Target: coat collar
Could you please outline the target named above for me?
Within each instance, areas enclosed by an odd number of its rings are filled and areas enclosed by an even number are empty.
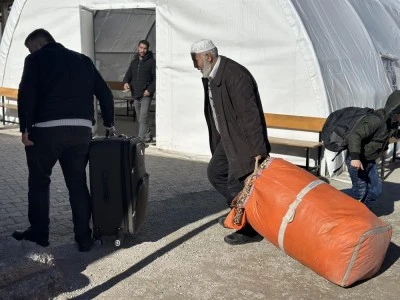
[[[219,67],[215,76],[215,77],[212,82],[216,85],[219,86],[221,84],[223,72],[224,72],[226,62],[227,58],[221,55],[219,57],[221,58]]]

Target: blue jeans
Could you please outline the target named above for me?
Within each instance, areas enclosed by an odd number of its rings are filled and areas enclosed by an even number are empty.
[[[91,129],[87,127],[75,126],[57,126],[59,127],[41,128],[34,128],[29,137],[35,144],[25,148],[29,172],[28,183],[28,218],[32,229],[36,234],[44,237],[48,237],[50,220],[49,217],[50,195],[50,188],[52,169],[58,160],[61,167],[69,193],[69,199],[71,207],[76,242],[86,241],[91,238],[90,220],[91,216],[91,207],[89,191],[87,185],[86,172],[86,168],[88,161],[89,144],[91,140]]]
[[[144,97],[140,99],[139,100],[135,99],[134,104],[135,109],[137,118],[138,118],[139,124],[139,128],[138,137],[139,137],[145,140],[152,138],[152,135],[150,130],[149,121],[149,109],[152,99],[151,97]]]
[[[382,190],[382,184],[379,175],[378,169],[375,161],[368,161],[367,163],[363,163],[364,170],[359,170],[351,166],[351,159],[349,156],[346,160],[346,163],[352,183],[351,196],[357,200],[363,202],[370,210],[375,203],[377,199],[381,194]]]

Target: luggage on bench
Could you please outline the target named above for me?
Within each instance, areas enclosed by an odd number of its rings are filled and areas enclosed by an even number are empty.
[[[136,137],[121,136],[101,137],[92,139],[89,151],[89,167],[90,187],[92,203],[93,235],[94,239],[102,242],[101,237],[104,235],[115,235],[115,245],[119,247],[125,234],[133,234],[137,232],[145,221],[147,209],[149,181],[149,176],[146,171],[145,164],[145,145],[143,141]]]

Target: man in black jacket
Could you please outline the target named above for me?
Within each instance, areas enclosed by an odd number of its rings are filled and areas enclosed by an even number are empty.
[[[263,159],[269,155],[270,150],[263,110],[256,82],[252,75],[245,67],[226,57],[218,55],[218,51],[211,40],[201,40],[194,43],[191,48],[191,54],[195,69],[202,71],[205,102],[204,110],[209,133],[209,141],[212,155],[207,172],[210,183],[225,197],[229,206],[233,198],[244,188],[244,180],[254,171],[255,158]],[[223,241],[233,245],[259,241],[263,239],[249,224],[242,229],[225,237]],[[222,225],[225,218],[221,218],[218,222]]]
[[[138,50],[137,55],[131,63],[127,71],[123,80],[125,90],[131,90],[132,96],[134,99],[134,105],[139,124],[139,129],[138,136],[146,142],[152,142],[152,134],[149,125],[149,116],[148,118],[149,109],[155,90],[155,62],[152,51],[148,51],[149,47],[149,42],[145,40],[141,40],[138,44]]]
[[[95,122],[94,115],[94,94],[99,100],[105,126],[113,131],[114,115],[114,107],[112,94],[106,83],[97,70],[89,57],[70,50],[55,41],[48,31],[41,29],[37,29],[27,36],[25,44],[31,54],[26,57],[21,81],[19,86],[18,103],[18,112],[22,137],[22,142],[25,146],[29,174],[28,183],[28,216],[31,227],[24,231],[15,231],[12,236],[19,241],[23,239],[35,242],[44,247],[49,246],[49,191],[52,169],[58,160],[61,166],[69,193],[73,219],[75,238],[80,251],[89,251],[92,246],[92,232],[89,224],[91,216],[90,197],[86,180],[86,166],[88,162],[88,151],[92,133],[92,126]]]

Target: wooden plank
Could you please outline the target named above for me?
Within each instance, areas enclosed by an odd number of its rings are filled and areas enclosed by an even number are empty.
[[[315,117],[298,116],[290,115],[279,114],[267,113],[263,113],[267,124],[267,128],[287,129],[294,130],[316,132],[321,132],[326,119],[325,118]]]
[[[124,86],[123,88],[124,83],[119,81],[107,81],[107,83],[111,90],[124,90]]]
[[[14,104],[4,103],[5,104],[0,103],[0,107],[4,107],[9,109],[13,109],[17,110],[18,109],[18,105]]]
[[[268,139],[271,144],[276,144],[290,146],[308,148],[317,148],[322,146],[322,143],[320,142],[306,141],[293,139],[289,139],[276,137],[270,137],[269,135]]]
[[[13,100],[13,101],[17,101],[18,95],[18,89],[9,88],[5,87],[0,87],[0,96],[4,96]]]

